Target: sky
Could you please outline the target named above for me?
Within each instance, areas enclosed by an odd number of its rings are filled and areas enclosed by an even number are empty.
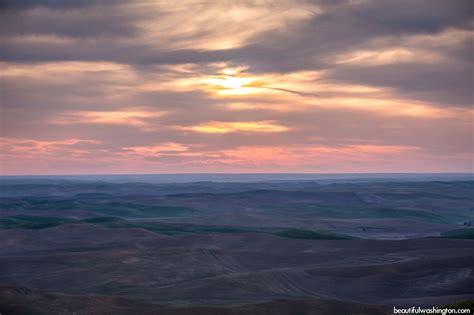
[[[372,172],[473,172],[473,43],[474,33],[473,2],[468,0],[396,0],[331,0],[310,1],[266,0],[179,0],[96,1],[88,0],[1,0],[0,5],[0,124],[0,173],[4,175],[244,172],[248,173],[285,172],[323,173]]]

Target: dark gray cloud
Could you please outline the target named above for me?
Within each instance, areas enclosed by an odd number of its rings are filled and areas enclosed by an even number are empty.
[[[121,3],[128,2],[125,0],[0,0],[0,9],[7,10],[25,10],[35,8],[62,9],[74,9],[86,7],[90,6],[103,5],[113,5]]]
[[[414,1],[406,0],[401,0],[397,1],[378,1],[368,2],[364,5],[358,6],[354,6],[350,13],[361,21],[365,21],[376,30],[394,33],[399,33],[426,32],[430,33],[437,32],[447,27],[463,27],[472,17],[473,2],[469,0],[454,0],[450,1],[436,0],[418,0]]]
[[[311,19],[295,25],[283,30],[271,31],[259,35],[248,45],[237,52],[237,58],[251,63],[256,71],[270,71],[275,70],[283,72],[310,68],[325,68],[330,66],[327,62],[327,58],[333,55],[365,47],[370,40],[386,36],[396,36],[420,34],[433,34],[450,27],[470,28],[469,22],[472,22],[472,2],[462,0],[448,1],[372,1],[356,5],[348,4],[331,8],[321,14],[317,14]]]
[[[338,68],[328,76],[330,78],[339,82],[346,82],[393,88],[399,91],[401,96],[408,99],[413,99],[426,100],[442,106],[465,106],[469,107],[473,105],[473,92],[472,87],[474,68],[473,63],[452,61],[436,64],[411,64],[413,63],[383,65],[367,67],[363,67],[358,66]]]
[[[282,29],[271,30],[250,39],[248,44],[241,48],[222,50],[170,50],[160,46],[160,39],[155,42],[144,41],[138,36],[136,23],[160,18],[144,10],[138,11],[116,5],[111,9],[98,6],[94,11],[87,11],[81,16],[62,16],[60,11],[49,16],[16,21],[7,19],[8,27],[3,29],[4,35],[25,34],[53,34],[76,37],[103,37],[98,40],[82,41],[64,43],[44,42],[23,42],[19,40],[4,39],[4,51],[0,56],[4,60],[27,62],[61,60],[106,60],[134,64],[167,64],[233,61],[251,65],[253,71],[272,72],[285,72],[311,68],[314,69],[332,67],[327,58],[333,55],[365,47],[368,41],[385,36],[440,32],[449,27],[469,28],[471,1],[458,0],[450,1],[381,1],[369,2],[356,5],[341,1],[338,5],[322,1],[323,7],[326,11],[300,23],[294,23]],[[127,36],[136,35],[135,40],[123,41],[114,39],[112,35]],[[469,50],[454,47],[451,49],[464,56],[468,55]],[[59,5],[60,2],[52,1],[49,6]],[[106,1],[107,4],[121,4],[116,1]],[[193,36],[202,36],[198,31]],[[93,2],[85,1],[82,6]]]
[[[131,37],[138,36],[140,30],[138,23],[144,19],[149,18],[146,11],[137,9],[126,5],[123,1],[112,1],[105,3],[99,1],[55,2],[36,2],[32,1],[24,4],[23,8],[20,3],[17,10],[11,10],[9,4],[5,5],[7,9],[0,7],[0,15],[1,21],[0,36],[8,37],[25,35],[27,36],[50,35],[62,37],[82,38]]]
[[[439,104],[469,106],[473,100],[471,91],[472,79],[473,42],[472,37],[445,46],[433,44],[429,46],[420,43],[420,48],[413,44],[408,45],[403,41],[407,36],[424,35],[436,36],[449,29],[472,30],[472,1],[376,1],[353,5],[345,5],[331,8],[321,15],[315,15],[313,19],[294,25],[290,28],[280,31],[261,34],[245,47],[238,50],[228,52],[232,59],[250,65],[253,72],[287,72],[311,69],[321,70],[330,69],[332,79],[354,83],[367,84],[394,88],[416,99],[433,101]],[[376,65],[361,67],[341,65],[333,65],[331,57],[359,50],[375,50],[394,47],[399,48],[410,48],[427,49],[444,57],[437,64],[421,62],[405,63],[396,63],[382,66]],[[385,38],[392,38],[386,41],[373,42]]]
[[[62,42],[38,41],[30,42],[26,41],[8,40],[3,40],[3,48],[0,54],[0,60],[4,61],[23,62],[79,61],[108,61],[134,65],[153,65],[214,62],[232,60],[232,57],[238,55],[239,51],[230,50],[216,51],[208,51],[189,49],[170,51],[162,50],[158,49],[152,44],[139,41],[132,43],[110,38],[108,39],[84,39],[73,42]]]

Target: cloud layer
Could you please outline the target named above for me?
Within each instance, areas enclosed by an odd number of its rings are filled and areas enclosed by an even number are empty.
[[[472,2],[467,0],[397,1],[305,1],[301,0],[259,1],[144,0],[136,1],[47,1],[20,0],[2,2],[0,6],[1,68],[1,174],[46,174],[192,172],[429,172],[472,171],[473,82],[473,37]]]

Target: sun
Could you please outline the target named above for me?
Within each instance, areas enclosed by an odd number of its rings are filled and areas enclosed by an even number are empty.
[[[259,93],[261,87],[261,83],[258,77],[254,77],[244,74],[236,72],[231,69],[224,69],[221,73],[205,80],[205,82],[215,94],[220,95],[242,95],[255,94]]]

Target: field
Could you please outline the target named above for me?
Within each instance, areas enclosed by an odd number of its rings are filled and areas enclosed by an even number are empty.
[[[474,300],[473,180],[423,181],[393,179],[330,181],[302,180],[240,182],[218,182],[210,181],[174,183],[72,179],[15,179],[2,180],[0,197],[0,313],[5,314],[334,314],[389,314],[392,307],[453,305]]]

